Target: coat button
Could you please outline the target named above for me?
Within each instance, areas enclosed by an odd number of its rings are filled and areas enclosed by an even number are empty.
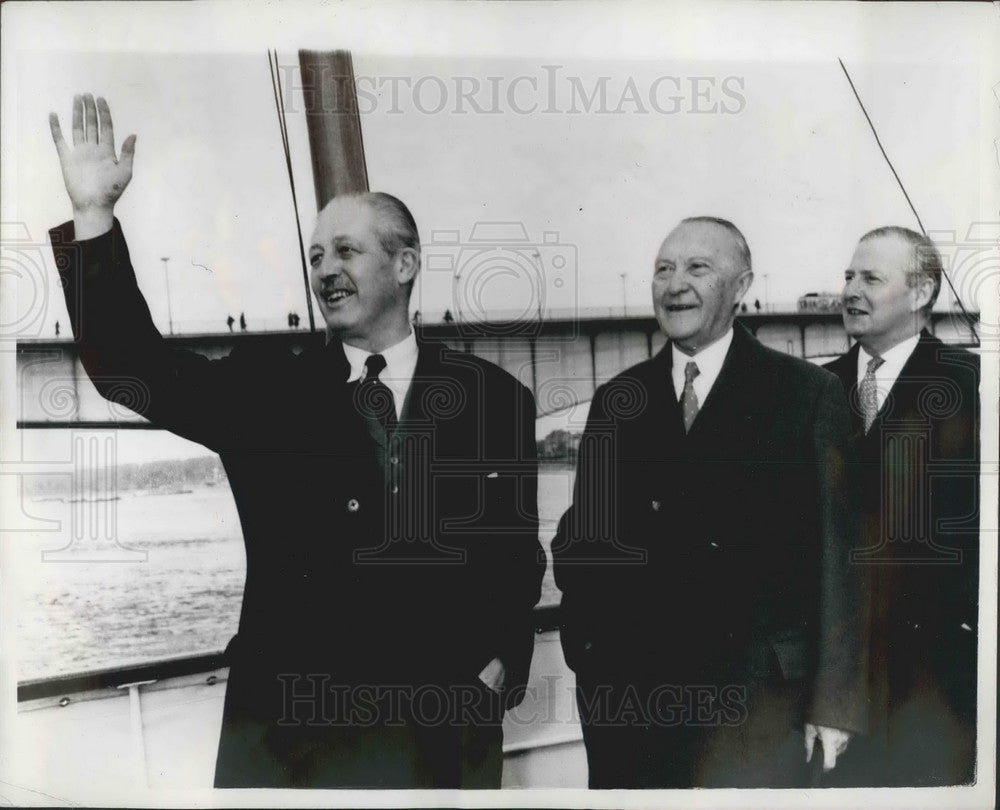
[[[661,511],[661,502],[658,500],[652,500],[651,505],[652,511],[657,512]]]
[[[390,463],[394,465],[396,465],[400,462],[398,456],[392,456],[390,459]]]
[[[583,647],[585,651],[589,651],[591,650],[593,645],[591,641],[586,641],[583,646]]]
[[[392,495],[393,494],[398,494],[399,490],[399,486],[395,484],[393,484],[391,488]]]
[[[357,512],[360,508],[360,502],[356,499],[350,499],[347,503],[347,510],[352,513]]]
[[[718,543],[714,541],[710,541],[710,543],[709,544],[711,548],[718,550],[720,547]]]

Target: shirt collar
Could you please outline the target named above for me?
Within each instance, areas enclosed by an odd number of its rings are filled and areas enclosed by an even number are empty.
[[[876,373],[878,377],[895,381],[907,361],[915,349],[920,339],[919,333],[897,344],[882,354],[883,364]],[[859,345],[857,376],[859,381],[865,376],[869,361],[874,357]]]
[[[681,352],[675,343],[671,343],[672,358],[673,362],[672,371],[675,380],[679,379],[683,382],[685,368],[687,363],[692,361],[697,364],[700,376],[708,384],[708,389],[720,373],[734,336],[734,331],[731,327],[726,334],[718,340],[691,356]]]
[[[392,389],[395,383],[405,388],[409,386],[415,372],[418,353],[418,345],[412,328],[408,335],[402,340],[380,352],[386,362],[386,368],[378,377]],[[350,365],[350,371],[347,381],[353,382],[361,378],[365,371],[365,361],[373,352],[343,343],[344,353]]]

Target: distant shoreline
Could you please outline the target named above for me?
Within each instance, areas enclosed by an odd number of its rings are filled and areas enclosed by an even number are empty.
[[[539,459],[539,467],[551,470],[575,470],[576,466],[576,462],[571,462],[559,460],[545,459]]]

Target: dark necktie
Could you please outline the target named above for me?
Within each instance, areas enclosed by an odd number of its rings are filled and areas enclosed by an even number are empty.
[[[681,398],[681,403],[684,423],[686,432],[689,432],[694,421],[698,413],[699,407],[697,395],[693,387],[693,381],[701,373],[694,361],[688,361],[685,367],[685,382]]]
[[[884,362],[884,359],[878,356],[872,356],[867,365],[867,370],[859,386],[859,396],[864,422],[865,434],[869,432],[878,412],[877,386],[875,373]]]
[[[395,431],[397,424],[397,419],[393,394],[389,388],[379,378],[379,374],[386,368],[386,359],[380,354],[372,354],[365,361],[366,373],[360,384],[360,400],[363,408],[380,423],[388,437]]]

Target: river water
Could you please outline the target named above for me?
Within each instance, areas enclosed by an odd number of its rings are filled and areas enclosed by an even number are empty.
[[[38,525],[49,525],[52,531],[17,531],[8,550],[9,568],[4,580],[12,589],[17,618],[16,651],[19,681],[128,665],[172,657],[221,651],[237,628],[245,574],[245,556],[237,513],[227,484],[200,486],[174,494],[124,492],[112,503],[86,504],[110,539],[89,549],[80,542],[70,543],[71,510],[82,506],[57,499],[24,502],[24,507]],[[547,553],[558,520],[570,501],[574,473],[571,468],[543,467],[539,477],[540,536]],[[541,604],[557,604],[560,598],[552,577],[551,561],[543,583]]]

